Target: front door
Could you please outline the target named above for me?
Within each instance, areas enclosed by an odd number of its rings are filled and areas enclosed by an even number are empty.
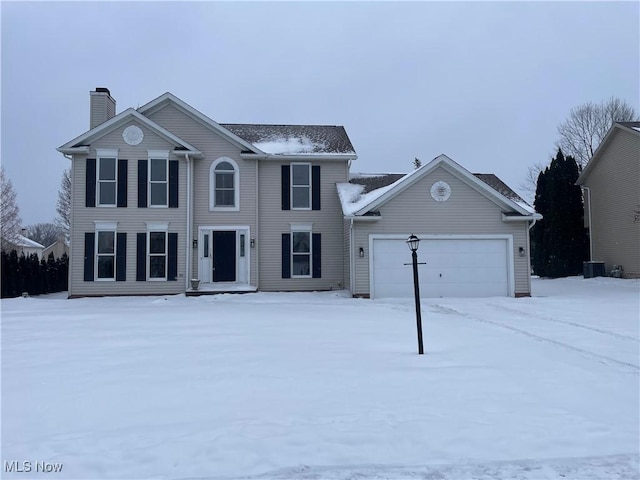
[[[212,278],[213,282],[236,282],[236,231],[212,231]]]

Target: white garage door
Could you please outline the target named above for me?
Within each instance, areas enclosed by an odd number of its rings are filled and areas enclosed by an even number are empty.
[[[419,265],[420,297],[484,297],[509,295],[508,248],[506,239],[475,239],[422,239],[418,251],[418,262],[426,262],[426,265]],[[372,265],[373,271],[371,296],[375,298],[392,297],[410,297],[414,296],[412,266],[404,263],[411,263],[411,253],[404,239],[388,239],[374,239],[372,251],[373,259]]]

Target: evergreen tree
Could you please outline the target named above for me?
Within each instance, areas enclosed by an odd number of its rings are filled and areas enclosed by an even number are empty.
[[[587,239],[584,226],[584,212],[580,188],[575,183],[579,175],[579,169],[573,157],[565,157],[560,149],[549,166],[539,176],[534,205],[536,209],[544,218],[536,224],[532,231],[532,252],[534,272],[538,275],[554,278],[579,274],[582,270],[582,263],[587,257]]]

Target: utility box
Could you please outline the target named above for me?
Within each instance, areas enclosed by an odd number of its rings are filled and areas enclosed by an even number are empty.
[[[596,261],[584,261],[583,264],[583,274],[584,278],[592,278],[600,276],[606,276],[605,271],[605,263]]]

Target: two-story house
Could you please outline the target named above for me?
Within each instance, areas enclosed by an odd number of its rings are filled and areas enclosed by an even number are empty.
[[[433,268],[428,270],[422,290],[425,296],[524,296],[530,294],[528,228],[539,216],[494,175],[473,175],[443,154],[409,175],[382,176],[384,181],[363,182],[350,176],[350,165],[357,156],[343,126],[219,124],[168,92],[137,109],[129,108],[116,115],[116,102],[105,87],[90,92],[90,129],[57,149],[72,161],[72,198],[69,296],[191,293],[192,279],[200,282],[199,291],[288,291],[346,289],[359,296],[410,296],[413,292],[405,263],[408,253],[404,241],[410,233],[419,234]]]

